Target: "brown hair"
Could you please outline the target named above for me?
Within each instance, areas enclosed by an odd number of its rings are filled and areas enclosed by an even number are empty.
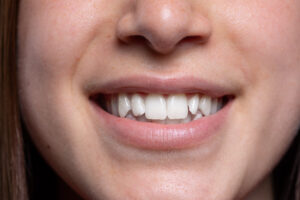
[[[34,157],[40,157],[27,135],[25,128],[21,123],[21,116],[18,105],[17,84],[17,36],[18,0],[0,0],[0,64],[0,155],[0,199],[11,200],[29,200],[28,189],[32,184],[32,190],[30,190],[30,199],[45,199],[44,197],[48,195],[47,200],[52,192],[54,187],[44,187],[49,189],[42,190],[44,196],[39,196],[37,190],[40,190],[42,181],[35,180],[43,180],[47,175],[48,184],[56,184],[55,177],[55,173],[45,164],[41,158],[31,159],[31,162],[28,161],[29,156]],[[290,148],[279,164],[275,169],[273,178],[274,194],[276,200],[300,200],[300,144],[300,135],[299,132]],[[28,177],[26,171],[30,173]],[[52,197],[49,199],[56,199]],[[34,173],[29,170],[35,171]],[[29,151],[25,150],[29,148]]]
[[[0,199],[17,200],[26,200],[27,196],[24,155],[23,147],[22,134],[20,126],[19,112],[17,98],[17,82],[16,53],[17,22],[18,2],[11,0],[0,0],[0,12],[1,16],[0,23],[0,33],[1,37],[0,44],[1,48],[0,53],[0,63],[1,61],[0,72],[0,171]]]

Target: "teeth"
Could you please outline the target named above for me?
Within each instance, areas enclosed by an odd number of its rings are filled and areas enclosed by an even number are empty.
[[[118,105],[119,113],[120,117],[125,117],[128,112],[128,110],[129,112],[131,108],[130,101],[128,95],[124,94],[120,94],[118,97]]]
[[[164,120],[167,116],[166,100],[165,99],[163,96],[164,95],[156,94],[150,94],[146,97],[145,102],[145,115],[147,119],[158,120]]]
[[[169,95],[168,99],[167,100],[167,114],[169,119],[183,119],[187,117],[188,113],[187,103],[187,99],[185,94],[177,94],[173,95]]]
[[[134,94],[133,96],[132,94],[131,103],[132,111],[135,117],[136,116],[140,116],[144,114],[145,112],[145,104],[144,100],[142,96],[138,94]]]
[[[199,95],[197,94],[195,95],[189,98],[191,99],[188,100],[188,104],[189,110],[192,114],[196,114],[197,110],[198,110],[199,102]]]
[[[151,94],[145,95],[136,93],[131,95],[122,93],[123,94],[114,95],[107,101],[108,111],[114,115],[127,118],[133,120],[145,122],[152,122],[164,124],[174,124],[187,123],[207,116],[212,115],[219,111],[223,106],[224,102],[222,98],[213,98],[206,95],[201,96],[198,94],[189,95],[183,94],[172,94],[168,95],[156,94]]]
[[[199,108],[204,115],[207,116],[210,114],[211,110],[212,98],[208,96],[202,96],[199,101]]]

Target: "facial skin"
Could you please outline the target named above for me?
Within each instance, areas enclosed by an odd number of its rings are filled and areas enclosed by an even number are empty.
[[[154,199],[183,199],[187,200],[202,199],[210,200],[255,199],[267,199],[266,192],[260,192],[262,183],[267,182],[269,175],[292,141],[299,127],[300,113],[300,36],[300,1],[283,0],[216,0],[206,1],[184,0],[55,0],[21,0],[18,33],[18,48],[19,92],[22,115],[36,145],[46,160],[73,189],[85,199],[109,200]],[[213,140],[192,149],[185,149],[165,151],[145,150],[132,146],[123,144],[111,137],[112,132],[106,124],[99,119],[92,108],[87,89],[90,84],[95,83],[102,85],[114,79],[143,75],[165,79],[183,76],[196,76],[230,88],[235,98],[228,114],[226,121]],[[186,39],[193,36],[191,40]]]

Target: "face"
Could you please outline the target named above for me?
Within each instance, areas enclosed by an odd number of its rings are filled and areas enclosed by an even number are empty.
[[[247,198],[269,174],[287,149],[297,132],[300,118],[300,36],[300,1],[283,0],[253,0],[249,1],[227,0],[198,1],[190,0],[125,0],[121,1],[95,0],[60,0],[56,1],[22,0],[20,5],[18,37],[19,52],[18,63],[19,94],[23,118],[37,147],[49,164],[78,194],[87,199],[107,199],[111,200],[128,199],[188,199],[227,200]]]

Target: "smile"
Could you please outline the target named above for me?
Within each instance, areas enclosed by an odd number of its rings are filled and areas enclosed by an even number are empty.
[[[191,78],[186,82],[186,78],[174,80],[173,79],[163,80],[144,77],[140,79],[138,78],[119,80],[98,87],[91,87],[98,89],[91,93],[90,98],[92,104],[101,120],[110,131],[113,137],[122,143],[144,149],[164,150],[190,148],[205,142],[212,136],[215,135],[224,124],[235,96],[226,89],[206,82]],[[176,90],[181,92],[174,93]]]
[[[225,106],[229,100],[228,95],[220,98],[213,98],[207,95],[195,94],[170,94],[166,95],[162,94],[149,94],[135,93],[131,94],[121,93],[122,94],[106,95],[101,95],[94,98],[94,101],[106,111],[115,116],[143,122],[150,122],[164,124],[177,124],[186,123],[215,114]]]

